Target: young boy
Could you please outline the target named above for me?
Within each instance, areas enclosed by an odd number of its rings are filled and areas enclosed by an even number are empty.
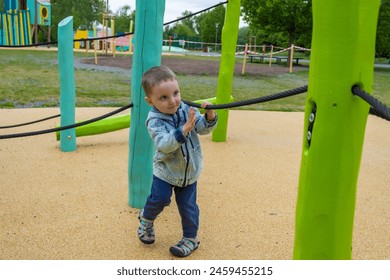
[[[155,240],[153,222],[166,206],[170,204],[173,191],[182,221],[183,238],[175,245],[170,248],[170,252],[176,257],[185,257],[191,254],[199,245],[197,234],[199,223],[199,210],[196,202],[197,190],[197,182],[202,166],[202,155],[198,134],[206,134],[211,132],[217,123],[217,116],[214,110],[206,110],[205,115],[201,115],[198,109],[190,107],[182,102],[178,82],[174,73],[168,67],[156,66],[144,73],[142,80],[142,85],[146,95],[145,99],[148,104],[153,107],[149,113],[146,122],[147,129],[154,143],[156,149],[153,166],[153,180],[150,194],[144,207],[140,212],[139,217],[140,222],[138,230],[138,238],[145,244],[153,244]],[[204,102],[200,107],[204,108],[211,103]]]

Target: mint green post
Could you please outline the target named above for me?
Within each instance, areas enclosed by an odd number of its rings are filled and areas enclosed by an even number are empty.
[[[229,0],[226,10],[224,25],[222,31],[222,51],[220,65],[216,98],[217,104],[221,104],[228,103],[231,95],[234,72],[235,58],[236,46],[238,35],[238,31],[240,15],[240,10],[241,0]],[[225,142],[227,137],[227,131],[229,111],[227,108],[223,110],[218,110],[218,123],[212,134],[212,140],[215,142]]]
[[[351,92],[352,85],[359,84],[366,92],[372,92],[374,63],[376,28],[380,0],[313,0],[313,28],[312,51],[310,62],[309,85],[306,103],[302,157],[296,213],[296,226],[293,259],[307,259],[338,260],[351,259],[353,227],[356,196],[356,190],[369,105]],[[316,105],[316,110],[310,145],[306,135],[309,129],[309,117]]]
[[[75,87],[74,70],[73,47],[73,17],[69,16],[61,21],[58,26],[58,60],[60,84],[60,108],[61,118],[60,125],[63,126],[70,125],[75,123]],[[61,139],[60,146],[61,151],[66,152],[76,151],[76,141],[75,128],[60,131]]]
[[[136,0],[136,7],[137,13],[135,27],[134,50],[132,67],[131,88],[131,99],[134,105],[131,112],[131,121],[129,147],[129,165],[128,169],[129,195],[128,201],[130,206],[136,208],[143,208],[150,190],[152,179],[152,166],[154,151],[154,147],[145,125],[146,118],[150,108],[144,100],[145,95],[142,89],[141,82],[143,73],[150,68],[161,64],[161,55],[163,39],[163,20],[165,8],[165,0],[150,0],[146,1],[140,0]]]

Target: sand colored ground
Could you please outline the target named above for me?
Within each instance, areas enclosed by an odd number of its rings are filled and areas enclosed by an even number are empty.
[[[12,139],[0,140],[0,259],[173,259],[167,249],[181,238],[180,221],[174,201],[155,222],[157,242],[148,248],[139,242],[136,235],[138,210],[128,206],[128,190],[127,171],[129,129],[106,134],[79,138],[77,151],[69,153],[61,152],[54,134]],[[198,202],[201,210],[200,247],[188,259],[291,259],[294,240],[295,212],[303,130],[303,113],[260,112],[250,111],[231,111],[230,116],[227,143],[213,143],[210,136],[201,137],[204,156],[204,169],[199,181]],[[368,120],[360,174],[358,184],[353,246],[353,259],[390,259],[390,123],[371,115]],[[0,109],[0,126],[34,120],[59,113],[58,108],[44,109]],[[0,130],[0,134],[21,132],[52,128],[60,121],[55,119],[24,127]],[[89,119],[110,112],[111,108],[77,108],[76,113],[78,120]]]

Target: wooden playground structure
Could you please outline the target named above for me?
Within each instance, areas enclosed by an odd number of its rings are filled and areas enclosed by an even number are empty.
[[[49,43],[50,42],[51,24],[51,7],[50,0],[4,0],[4,4],[0,11],[0,45],[9,46],[20,46],[29,45],[33,43],[38,44],[38,34],[40,30],[46,36]]]

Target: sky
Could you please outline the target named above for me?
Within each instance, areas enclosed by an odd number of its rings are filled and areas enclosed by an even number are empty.
[[[215,5],[221,2],[226,2],[223,0],[191,0],[193,1],[185,0],[165,0],[165,6],[164,23],[174,20],[181,16],[184,11],[186,10],[190,11],[194,13],[207,8]],[[109,6],[111,10],[115,13],[119,8],[125,5],[129,5],[132,11],[136,8],[136,0],[108,0]],[[240,21],[240,27],[247,25],[244,22]]]

